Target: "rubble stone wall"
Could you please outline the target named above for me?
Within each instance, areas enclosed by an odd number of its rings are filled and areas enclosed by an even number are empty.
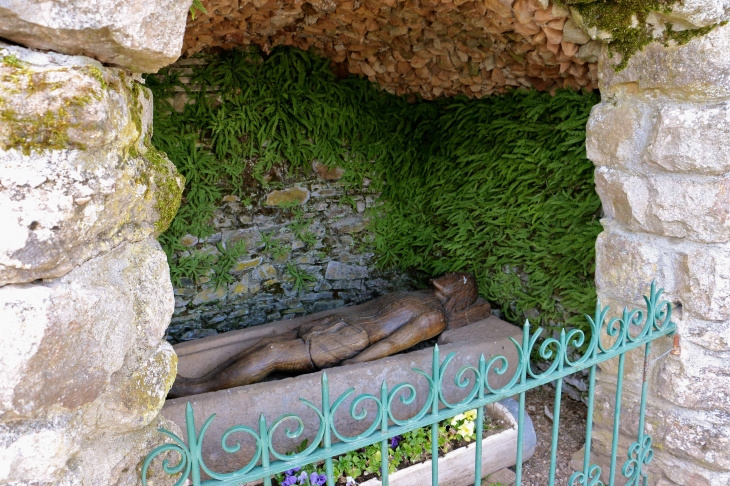
[[[587,153],[596,166],[596,185],[605,210],[604,231],[597,240],[596,284],[602,303],[611,305],[615,316],[624,306],[641,307],[653,278],[665,289],[666,298],[672,302],[679,335],[679,355],[669,354],[650,364],[648,378],[650,389],[646,430],[652,436],[654,457],[649,467],[651,484],[704,486],[730,484],[730,443],[728,359],[730,355],[730,249],[728,177],[730,170],[730,26],[725,25],[681,47],[653,44],[633,57],[625,70],[616,73],[607,65],[605,50],[598,64],[602,103],[594,107],[587,129]],[[601,466],[607,479],[611,446],[617,363],[613,361],[601,366],[597,384],[593,460]],[[620,451],[636,441],[644,352],[637,352],[627,357],[621,425]],[[673,348],[671,338],[652,344],[651,361]]]
[[[188,234],[181,242],[190,249],[180,255],[194,251],[219,254],[217,244],[229,248],[238,241],[246,241],[247,251],[233,266],[229,272],[234,279],[230,284],[218,286],[205,276],[197,281],[183,277],[175,287],[175,311],[167,336],[168,340],[174,343],[265,323],[314,313],[333,308],[360,303],[386,293],[417,288],[417,282],[405,272],[379,269],[373,252],[369,250],[374,236],[368,225],[369,219],[366,213],[378,197],[366,187],[347,190],[339,180],[342,171],[314,163],[311,172],[303,174],[287,174],[286,167],[280,167],[280,188],[260,191],[259,196],[243,201],[232,195],[224,197],[224,203],[216,211],[214,218],[215,234],[201,240]],[[302,288],[296,288],[295,272],[303,272],[310,276]],[[297,206],[278,207],[275,202],[295,199]],[[305,244],[297,235],[305,232],[313,239]]]

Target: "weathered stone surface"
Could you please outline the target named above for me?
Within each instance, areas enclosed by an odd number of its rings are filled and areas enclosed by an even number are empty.
[[[227,292],[225,286],[218,286],[217,288],[215,284],[209,284],[204,290],[195,295],[192,304],[196,306],[203,304],[217,301],[221,299],[225,298]]]
[[[712,352],[718,353],[730,351],[730,321],[711,321],[700,319],[690,315],[684,315],[680,332],[682,342],[688,342]],[[701,353],[702,351],[696,349],[696,352]]]
[[[248,269],[258,267],[263,261],[263,257],[259,257],[254,259],[247,259],[242,261],[238,261],[231,271],[233,273],[242,272]]]
[[[316,161],[312,162],[312,167],[315,172],[320,179],[331,181],[335,181],[340,179],[344,176],[345,170],[339,167],[329,167],[319,162]]]
[[[605,102],[595,105],[592,109],[586,129],[586,148],[587,156],[596,166],[606,166],[619,168],[628,166],[640,160],[641,152],[646,139],[646,127],[650,126],[650,121],[651,110],[648,104],[639,102],[620,101],[612,103]]]
[[[0,97],[3,101],[3,114],[11,119],[0,125],[0,222],[4,234],[0,241],[0,285],[64,276],[75,266],[126,241],[138,241],[165,230],[176,211],[182,189],[182,180],[172,164],[160,153],[145,146],[151,123],[149,92],[136,81],[124,76],[121,70],[103,67],[91,59],[42,53],[2,44],[0,50],[6,62],[0,62]],[[27,84],[32,78],[33,90]]]
[[[265,204],[268,206],[278,206],[292,204],[302,205],[308,201],[310,196],[309,189],[302,187],[295,186],[287,189],[273,191],[267,196]]]
[[[677,301],[675,276],[677,266],[675,246],[671,242],[660,238],[637,234],[626,231],[616,224],[604,222],[605,231],[599,234],[596,244],[596,284],[599,291],[626,305],[645,306],[643,295],[648,293],[652,280],[656,280],[666,291],[668,300]]]
[[[568,19],[565,23],[563,27],[563,41],[569,42],[581,45],[588,43],[591,39],[589,35],[575,23],[573,19]]]
[[[730,396],[726,391],[730,386],[730,371],[727,366],[725,357],[714,353],[709,353],[693,344],[685,341],[682,346],[682,353],[677,357],[673,356],[661,362],[661,370],[658,375],[657,388],[658,394],[667,400],[679,406],[695,410],[703,410],[720,412],[726,414],[730,412]]]
[[[156,241],[149,239],[138,243],[124,244],[103,256],[89,261],[59,280],[41,284],[10,285],[0,288],[0,299],[5,330],[0,337],[4,351],[0,357],[0,419],[6,420],[37,415],[43,411],[75,409],[96,400],[108,384],[112,374],[120,370],[136,344],[152,353],[159,346],[174,305],[166,258]]]
[[[330,280],[349,280],[362,279],[368,277],[368,269],[357,265],[345,264],[334,261],[330,261],[327,266],[325,277]]]
[[[648,163],[672,172],[689,172],[697,174],[720,175],[730,171],[730,102],[708,105],[668,104],[660,107],[659,115],[647,146],[646,158]],[[605,129],[604,136],[616,131],[624,132],[626,129]],[[641,130],[635,129],[637,138],[641,138]]]
[[[85,55],[105,63],[117,65],[133,72],[153,72],[175,61],[180,54],[190,0],[134,0],[104,4],[88,0],[54,1],[26,0],[1,0],[0,5],[0,37],[29,47],[59,52],[70,55]]]
[[[654,174],[644,176],[600,166],[595,173],[596,189],[601,199],[606,217],[614,219],[631,230],[678,238],[682,238],[702,243],[721,243],[730,241],[730,198],[726,197],[730,190],[730,176],[714,177],[695,176],[691,177],[671,174]]]
[[[699,318],[709,320],[723,320],[730,319],[730,247],[725,245],[689,248],[685,249],[680,256],[679,275],[679,293],[684,306],[684,310]]]
[[[599,291],[623,303],[631,303],[636,306],[644,305],[642,295],[647,293],[652,279],[665,289],[665,298],[676,303],[681,303],[683,313],[695,319],[711,321],[722,321],[730,319],[730,276],[727,270],[730,266],[730,244],[702,245],[644,234],[638,234],[627,231],[615,224],[606,224],[606,230],[598,236],[596,247],[596,283]]]
[[[640,395],[643,376],[644,352],[643,348],[638,348],[624,354],[624,391],[632,392]],[[610,306],[600,334],[603,346],[607,348],[615,343],[616,338],[607,334],[608,324],[612,318],[621,318],[624,308],[629,310],[638,309],[642,310],[647,309],[644,302],[642,306],[635,303],[619,301],[604,293],[599,291],[598,298],[603,306]],[[598,364],[600,372],[597,378],[601,383],[606,384],[610,387],[615,385],[617,379],[619,358],[616,357]],[[673,340],[668,338],[654,341],[652,345],[652,354],[658,356],[670,350],[673,345]],[[640,334],[645,322],[645,316],[640,325],[629,325],[629,335],[636,336]],[[681,313],[675,308],[672,317],[672,321],[679,324],[680,329],[684,329],[681,318]],[[658,367],[651,367],[650,372],[650,379],[658,373]],[[647,288],[644,293],[648,295],[650,289]],[[663,299],[668,296],[662,294]]]
[[[683,46],[666,47],[659,43],[653,43],[633,55],[629,61],[627,67],[619,72],[613,70],[615,62],[609,61],[607,49],[603,50],[599,60],[599,84],[602,95],[605,99],[635,97],[654,99],[658,97],[668,97],[678,100],[704,102],[724,101],[730,97],[730,78],[726,75],[730,68],[730,57],[721,54],[730,51],[730,24],[723,26],[719,26],[707,35],[695,38]]]
[[[124,243],[102,256],[91,259],[59,279],[38,284],[11,284],[0,288],[0,312],[3,316],[3,332],[0,336],[0,346],[5,350],[0,356],[0,483],[22,481],[26,484],[125,484],[138,479],[137,466],[149,449],[162,442],[162,436],[156,435],[157,416],[176,372],[176,357],[171,347],[162,339],[174,305],[166,258],[154,238],[135,243]]]
[[[245,228],[247,229],[229,230],[223,231],[221,235],[221,241],[225,244],[227,248],[231,248],[236,243],[240,241],[244,241],[248,249],[252,249],[263,245],[263,241],[261,237],[261,234],[257,228]]]
[[[730,19],[730,2],[727,0],[684,0],[673,6],[671,14],[667,15],[668,21],[680,21],[687,24],[693,28],[701,27],[716,24]]]
[[[341,219],[335,222],[330,225],[333,229],[340,233],[357,233],[361,232],[365,229],[366,225],[361,214],[355,214]]]
[[[259,280],[265,280],[274,278],[278,275],[276,269],[273,265],[267,264],[263,264],[255,269],[254,274]]]
[[[652,438],[653,459],[646,468],[651,484],[665,484],[713,486],[717,484],[726,484],[730,476],[725,468],[727,436],[722,427],[715,428],[706,413],[679,408],[650,395],[646,421],[646,431]],[[607,481],[610,468],[610,458],[613,435],[613,423],[615,387],[599,384],[597,388],[594,413],[594,429],[591,460],[602,468],[603,480]],[[617,478],[622,478],[621,469],[626,456],[625,452],[636,439],[638,427],[638,405],[641,395],[626,393],[623,399],[619,440],[619,460],[616,471]],[[581,471],[583,448],[573,456],[572,466]],[[635,403],[636,407],[626,406]]]

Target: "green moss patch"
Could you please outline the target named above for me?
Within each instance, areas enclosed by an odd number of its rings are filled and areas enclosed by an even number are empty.
[[[226,193],[245,198],[270,187],[263,175],[276,164],[287,164],[290,171],[309,170],[313,159],[329,167],[343,167],[345,188],[359,187],[366,176],[372,181],[370,187],[382,194],[371,219],[376,236],[368,251],[375,250],[381,265],[420,269],[434,275],[455,270],[472,271],[477,275],[481,294],[502,308],[508,318],[516,321],[532,314],[534,323],[556,328],[564,323],[583,325],[582,312],[591,312],[596,300],[593,282],[595,238],[600,230],[598,215],[600,203],[593,186],[593,166],[585,157],[585,124],[591,108],[598,100],[597,95],[560,91],[556,96],[523,91],[483,100],[454,99],[411,103],[383,92],[361,78],[334,79],[327,60],[296,50],[281,48],[266,58],[254,51],[231,51],[212,58],[207,66],[195,67],[191,82],[202,90],[194,93],[167,71],[146,79],[155,96],[153,145],[166,153],[187,180],[181,208],[160,241],[168,255],[173,275],[193,275],[198,267],[210,269],[212,263],[185,252],[179,240],[188,233],[203,238],[212,234],[211,217]],[[178,114],[169,101],[182,86],[191,100]],[[215,93],[207,92],[209,86],[220,87]]]
[[[614,70],[619,71],[625,67],[633,54],[640,51],[654,40],[666,44],[673,41],[679,44],[684,44],[696,37],[705,35],[715,28],[718,24],[696,29],[689,29],[681,31],[674,31],[672,23],[667,23],[662,34],[655,37],[652,26],[648,25],[646,21],[651,12],[670,13],[674,6],[681,3],[681,0],[554,0],[559,4],[573,8],[580,14],[585,25],[611,34],[611,39],[608,44],[610,53],[620,55],[620,61],[614,65]]]

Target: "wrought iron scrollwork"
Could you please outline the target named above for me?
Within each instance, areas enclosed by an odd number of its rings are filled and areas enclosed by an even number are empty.
[[[399,418],[394,415],[393,406],[396,400],[405,405],[414,404],[418,398],[416,386],[406,382],[390,387],[384,382],[379,397],[371,394],[362,394],[355,397],[349,407],[349,418],[359,422],[373,420],[363,433],[348,437],[337,430],[333,416],[356,390],[348,389],[330,404],[328,376],[323,372],[321,383],[321,407],[300,397],[301,402],[316,413],[320,423],[314,439],[308,447],[294,454],[276,451],[271,438],[280,427],[290,425],[283,430],[287,438],[295,439],[304,435],[305,421],[296,414],[281,415],[268,426],[265,414],[260,415],[258,429],[238,424],[226,430],[221,438],[222,451],[233,454],[241,450],[240,440],[228,444],[237,434],[246,434],[254,439],[256,447],[252,458],[245,466],[231,473],[219,473],[210,469],[205,463],[201,449],[202,440],[215,415],[209,417],[196,433],[192,406],[188,403],[186,413],[188,443],[166,429],[158,429],[173,441],[155,448],[147,455],[142,468],[142,484],[146,486],[149,468],[154,460],[164,454],[177,454],[181,458],[172,466],[169,458],[162,459],[162,470],[169,475],[181,474],[175,486],[181,486],[189,478],[194,486],[200,485],[201,470],[212,479],[204,484],[245,482],[267,477],[285,470],[369,444],[381,441],[417,427],[430,425],[469,409],[482,407],[504,397],[517,394],[590,367],[648,343],[657,337],[674,333],[675,326],[671,319],[671,304],[661,298],[662,291],[652,283],[650,295],[645,298],[647,310],[624,310],[621,316],[606,321],[609,309],[598,302],[593,316],[586,316],[590,331],[589,336],[581,329],[562,330],[558,337],[547,337],[541,341],[542,327],[531,334],[529,322],[524,324],[522,343],[511,338],[517,358],[513,364],[504,354],[487,359],[482,355],[477,366],[466,364],[455,373],[454,384],[457,389],[467,390],[466,397],[452,404],[445,395],[443,379],[456,354],[451,352],[441,361],[438,345],[433,349],[433,365],[430,373],[413,367],[414,372],[427,380],[429,390],[423,406],[409,418]],[[642,422],[639,440],[631,446],[623,472],[633,484],[639,484],[639,478],[645,475],[641,466],[649,463],[653,455],[651,438],[643,434]],[[602,486],[600,466],[587,464],[584,471],[574,473],[570,480],[585,486]],[[549,366],[542,372],[534,371],[529,358],[535,352]],[[494,387],[489,378],[504,377],[511,368],[513,374],[502,387]],[[365,403],[375,404],[375,414],[369,414]],[[581,347],[584,353],[576,358],[572,358]],[[611,340],[610,344],[601,342],[602,335]],[[330,445],[333,437],[341,443],[336,446]]]

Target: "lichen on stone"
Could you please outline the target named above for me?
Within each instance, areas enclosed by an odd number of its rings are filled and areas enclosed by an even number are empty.
[[[155,185],[155,208],[159,214],[159,218],[155,223],[155,234],[159,236],[162,233],[167,229],[178,211],[180,205],[183,189],[185,185],[184,177],[176,171],[172,163],[168,160],[166,155],[151,144],[146,144],[147,150],[143,157],[150,163],[153,174],[153,178]]]
[[[99,81],[102,90],[106,90],[109,86],[105,79],[103,74],[101,70],[94,66],[88,66],[83,69],[88,73],[88,74]]]
[[[155,209],[160,217],[154,225],[157,237],[168,228],[179,208],[183,190],[185,186],[185,179],[168,159],[165,153],[154,147],[151,142],[149,134],[145,134],[142,123],[142,105],[140,101],[140,95],[148,99],[149,94],[138,81],[132,81],[128,86],[127,92],[130,117],[137,131],[138,137],[128,148],[130,158],[137,158],[141,157],[149,163],[148,169],[149,173],[144,173],[139,182],[145,184],[155,200]],[[143,154],[138,148],[142,148]]]
[[[29,155],[32,151],[57,150],[72,148],[85,149],[84,144],[74,143],[69,140],[68,130],[79,125],[74,119],[72,111],[85,105],[90,100],[85,96],[78,96],[64,100],[64,107],[54,111],[48,110],[40,116],[33,116],[25,117],[18,114],[15,110],[2,106],[5,104],[0,101],[0,120],[10,128],[10,135],[2,148],[6,150],[15,148],[21,150],[25,155]]]
[[[625,68],[630,58],[653,41],[659,41],[666,45],[672,42],[682,45],[696,37],[705,35],[721,24],[716,24],[696,29],[674,30],[674,25],[668,21],[658,30],[647,22],[651,13],[669,14],[675,5],[680,4],[682,0],[555,0],[557,4],[571,8],[574,16],[586,27],[606,36],[610,55],[619,55],[619,60],[613,67],[616,72]]]

